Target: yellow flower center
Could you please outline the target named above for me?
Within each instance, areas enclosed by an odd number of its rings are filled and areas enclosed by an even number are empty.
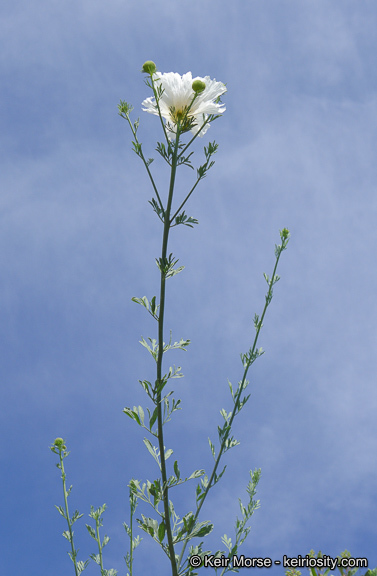
[[[187,112],[187,106],[184,106],[186,107],[176,109],[175,107],[170,108],[170,111],[172,119],[175,124],[182,121],[185,116]]]
[[[170,115],[172,120],[175,125],[180,124],[180,129],[181,133],[191,130],[194,124],[194,118],[188,114],[189,109],[188,105],[180,108],[170,107]]]

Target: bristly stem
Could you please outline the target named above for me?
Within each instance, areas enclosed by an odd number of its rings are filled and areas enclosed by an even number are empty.
[[[282,251],[285,249],[288,242],[288,237],[283,239],[283,244],[277,248],[276,255],[276,260],[272,276],[271,277],[268,282],[268,290],[265,299],[265,305],[261,317],[256,326],[256,333],[253,344],[246,356],[247,356],[244,372],[238,394],[236,398],[234,409],[231,417],[229,421],[229,431],[232,425],[234,418],[237,413],[241,395],[244,389],[248,371],[255,358],[256,348],[260,332],[267,309],[271,301],[273,292],[273,284],[279,279],[276,273],[277,268]],[[229,434],[229,432],[223,436],[224,437],[216,463],[209,482],[210,487],[217,469],[225,444],[226,440]]]
[[[195,517],[195,521],[199,514],[207,494],[212,485],[220,460],[224,450],[226,441],[228,437],[235,415],[237,414],[241,396],[245,386],[248,371],[255,358],[256,347],[263,322],[267,309],[271,301],[273,291],[272,289],[273,285],[277,280],[276,272],[281,253],[286,247],[288,241],[288,237],[282,244],[276,254],[276,260],[272,276],[268,283],[268,291],[265,300],[266,300],[262,315],[256,327],[256,333],[253,344],[248,353],[247,354],[247,360],[245,364],[244,372],[237,396],[235,402],[231,417],[228,424],[228,431],[224,436],[208,485],[203,498],[198,508]]]
[[[75,575],[79,576],[80,573],[76,562],[76,558],[77,552],[74,547],[73,534],[72,526],[70,520],[68,504],[68,498],[67,500],[68,494],[66,488],[66,477],[63,460],[62,452],[60,449],[59,453],[60,463],[60,468],[62,473],[63,489],[65,509],[66,517],[68,525],[69,535],[69,539],[71,546],[72,555],[71,558],[74,564],[75,571]]]
[[[165,137],[167,144],[169,144],[169,139],[166,130],[165,124],[164,124],[159,104],[159,101],[162,95],[162,91],[160,90],[159,94],[157,89],[156,89],[153,77],[153,73],[151,73],[150,76],[151,81],[152,85],[148,84],[152,89],[154,93],[156,104],[157,109],[160,120]]]
[[[130,489],[130,542],[129,563],[130,576],[133,576],[133,552],[134,548],[133,537],[133,517],[135,509],[135,497],[131,491]]]
[[[139,545],[141,540],[139,536],[134,537],[133,532],[133,519],[134,515],[137,505],[137,500],[134,494],[130,489],[129,493],[130,511],[130,523],[129,527],[125,522],[123,525],[129,537],[130,543],[130,549],[127,553],[125,559],[128,570],[127,576],[133,576],[133,566],[134,552],[135,548]]]
[[[122,118],[127,120],[130,127],[133,135],[135,139],[135,151],[142,160],[146,169],[151,182],[158,201],[161,209],[163,209],[163,205],[160,197],[155,183],[153,177],[149,168],[149,164],[145,158],[142,150],[142,146],[137,137],[137,125],[132,123],[129,114],[133,108],[126,103],[121,101],[121,104],[118,106],[119,110],[119,114]]]
[[[166,261],[168,241],[170,226],[170,215],[173,197],[179,145],[180,127],[179,122],[177,128],[176,139],[173,153],[169,191],[167,206],[164,217],[164,226],[161,259],[160,307],[158,323],[158,347],[157,370],[157,400],[158,414],[157,418],[158,424],[158,438],[160,455],[164,513],[170,560],[172,568],[172,576],[178,576],[172,532],[170,520],[170,514],[167,479],[165,452],[163,434],[163,418],[161,402],[161,397],[163,384],[162,379],[162,362],[164,345],[163,340],[164,314],[165,308],[165,296],[166,274],[164,266]]]
[[[273,293],[273,285],[280,279],[276,273],[277,267],[280,259],[281,253],[285,250],[289,240],[289,231],[284,228],[280,233],[282,244],[275,247],[275,252],[276,260],[272,276],[270,279],[265,274],[265,278],[268,284],[268,290],[265,299],[265,305],[261,317],[255,320],[256,335],[252,346],[246,354],[240,354],[244,364],[244,371],[234,403],[234,408],[231,416],[228,422],[227,430],[222,439],[219,452],[217,457],[209,480],[199,505],[194,516],[194,521],[196,522],[209,491],[213,487],[213,483],[215,479],[217,470],[226,445],[227,440],[235,417],[238,412],[242,393],[246,386],[246,379],[249,368],[256,358],[262,351],[258,353],[256,348],[260,332],[263,325],[263,321],[268,307],[271,302]],[[179,560],[181,564],[188,541],[187,539],[182,548]]]
[[[61,438],[57,438],[51,447],[50,446],[51,451],[58,455],[60,462],[56,466],[60,469],[62,473],[61,477],[63,482],[64,509],[60,506],[55,506],[59,513],[66,519],[68,526],[68,531],[63,532],[63,536],[71,543],[71,553],[68,554],[74,564],[75,576],[79,576],[87,566],[90,560],[76,562],[78,552],[75,548],[74,545],[72,525],[83,516],[76,510],[71,519],[69,514],[68,499],[72,486],[67,491],[66,484],[66,475],[63,461],[69,454],[66,449],[65,441]]]

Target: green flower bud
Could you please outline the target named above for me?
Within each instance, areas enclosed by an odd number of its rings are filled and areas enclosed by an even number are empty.
[[[154,62],[152,61],[147,61],[143,64],[142,71],[143,73],[152,74],[156,72],[157,68]]]
[[[283,229],[281,232],[281,237],[283,240],[288,238],[290,234],[288,229],[284,228]]]
[[[193,81],[192,86],[193,91],[198,94],[199,93],[203,92],[205,90],[206,86],[204,82],[198,79]]]
[[[66,447],[63,439],[61,438],[56,438],[54,442],[54,446],[60,450],[60,449],[62,450],[66,449]]]

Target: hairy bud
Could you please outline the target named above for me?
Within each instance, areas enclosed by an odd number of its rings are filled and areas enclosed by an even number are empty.
[[[156,64],[152,61],[147,61],[143,64],[142,71],[143,73],[152,74],[157,70]]]
[[[204,91],[206,87],[205,83],[201,80],[198,79],[193,81],[192,86],[193,91],[198,94]]]

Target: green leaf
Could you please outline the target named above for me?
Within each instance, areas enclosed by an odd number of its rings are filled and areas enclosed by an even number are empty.
[[[96,533],[94,529],[89,525],[86,524],[86,527],[88,531],[92,538],[96,540]]]
[[[108,543],[110,540],[110,538],[106,535],[105,535],[102,543],[102,547],[105,547]]]
[[[100,555],[98,554],[91,554],[90,557],[97,565],[100,565]]]
[[[138,413],[136,411],[136,407],[134,407],[134,410],[129,409],[131,408],[125,407],[123,410],[123,412],[127,415],[133,420],[140,426],[142,426]]]
[[[153,315],[154,316],[156,317],[157,312],[159,307],[160,306],[156,305],[156,296],[153,296],[151,302],[151,311]]]
[[[71,519],[71,524],[73,524],[79,519],[84,516],[82,515],[84,514],[80,514],[77,509],[73,515]]]
[[[230,381],[229,380],[228,378],[228,383],[232,397],[233,401],[234,399],[234,393],[232,385]]]
[[[182,368],[179,365],[176,369],[175,364],[174,367],[169,367],[169,370],[167,374],[165,374],[163,378],[167,381],[168,379],[173,378],[179,378],[183,377],[183,374],[180,372]]]
[[[194,169],[191,163],[190,157],[191,157],[194,152],[193,151],[186,157],[185,157],[181,155],[178,158],[177,166],[181,165],[182,164],[189,166],[190,168]]]
[[[156,520],[152,518],[146,517],[142,515],[143,522],[138,521],[142,529],[146,532],[150,534],[153,538],[157,536],[156,535],[158,531],[159,526],[157,521]]]
[[[185,267],[183,266],[181,266],[176,269],[171,269],[167,272],[166,277],[167,278],[173,277],[174,276],[184,270]]]
[[[158,312],[159,305],[156,305],[156,296],[153,296],[151,301],[150,303],[145,295],[141,298],[133,297],[131,300],[134,302],[139,304],[146,308],[146,309],[154,318],[158,320],[157,312]]]
[[[149,311],[149,302],[145,295],[141,298],[133,297],[130,299],[134,302],[139,304],[143,306]]]
[[[156,150],[169,165],[170,167],[171,165],[171,160],[173,152],[173,150],[170,143],[168,143],[167,148],[167,150],[164,143],[162,143],[158,142]]]
[[[165,460],[166,460],[173,454],[173,450],[172,449],[168,449],[167,451],[166,449],[165,456]]]
[[[71,535],[69,531],[67,530],[62,533],[63,537],[67,539],[70,543],[71,541]],[[73,536],[73,531],[72,534]]]
[[[193,479],[199,478],[205,474],[205,471],[203,470],[195,470],[188,478],[188,480]],[[203,481],[202,479],[201,482]],[[208,481],[208,478],[207,479]]]
[[[237,413],[240,412],[240,411],[249,399],[251,395],[250,394],[241,399],[238,405]]]
[[[185,213],[185,211],[181,212],[183,213],[177,215],[175,218],[175,224],[171,227],[182,224],[187,226],[193,228],[193,225],[199,223],[197,219],[190,217],[188,217]]]
[[[139,380],[139,382],[143,388],[144,390],[153,401],[153,389],[152,385],[149,381],[143,380],[144,381]]]
[[[164,521],[162,521],[159,526],[158,531],[158,538],[160,542],[162,542],[164,538],[166,530]]]
[[[194,528],[195,523],[194,516],[192,512],[190,512],[186,514],[185,515],[182,519],[184,526],[180,531],[180,535],[182,535],[185,533],[190,533],[193,528]]]
[[[148,350],[155,360],[157,363],[158,350],[159,346],[158,348],[157,340],[155,339],[148,338],[152,346],[151,348],[143,337],[141,337],[140,343]]]
[[[207,489],[208,483],[209,485],[209,480],[207,475],[205,475],[203,479],[202,477],[200,480],[201,485],[204,490]]]
[[[213,529],[213,524],[211,524],[207,521],[203,522],[201,522],[195,525],[194,529],[193,530],[190,535],[191,538],[196,537],[203,537],[209,534]]]
[[[175,461],[173,466],[175,474],[178,480],[180,479],[180,472],[177,461]]]
[[[160,207],[154,198],[153,197],[151,201],[148,201],[151,205],[153,209],[161,221],[164,222],[165,214],[165,213],[164,209]]]
[[[224,544],[227,548],[229,550],[231,550],[232,546],[232,541],[230,537],[229,539],[225,533],[224,535],[221,539]]]
[[[232,412],[227,413],[225,409],[221,409],[220,412],[220,413],[223,417],[226,423],[229,423],[229,421],[232,415]]]
[[[188,339],[185,340],[181,338],[179,342],[174,342],[174,344],[171,344],[171,335],[170,338],[169,344],[164,345],[164,352],[170,349],[180,349],[186,351],[188,350],[186,350],[189,345],[191,341]]]
[[[227,466],[225,465],[222,471],[219,475],[215,474],[214,479],[213,486],[218,483],[218,482],[221,478],[225,472]]]
[[[150,416],[149,423],[149,428],[152,432],[152,428],[158,416],[158,407],[156,407],[153,412],[152,416]]]
[[[216,460],[215,453],[215,448],[213,444],[209,438],[208,439],[210,447],[214,460]]]
[[[144,425],[144,411],[142,407],[140,406],[139,405],[137,409],[138,411],[141,423]]]
[[[151,485],[150,481],[147,481],[147,491],[149,498],[149,502],[150,500],[150,496],[154,497],[153,498],[153,506],[156,507],[157,503],[161,501],[162,497],[162,493],[161,488],[160,481],[161,480],[157,479]]]
[[[62,516],[66,519],[66,515],[62,507],[60,506],[56,506],[55,504],[55,507]]]
[[[229,437],[225,440],[224,445],[224,453],[231,448],[240,444],[240,442],[233,437]]]
[[[157,452],[158,449],[152,446],[151,442],[146,438],[145,437],[143,441],[147,448],[150,453],[153,457],[157,463],[161,471],[161,465],[158,457]]]
[[[142,539],[142,538],[139,537],[141,536],[137,536],[135,537],[134,537],[132,541],[134,549],[141,543]]]
[[[77,564],[78,574],[79,574],[84,571],[84,570],[87,566],[89,564],[89,560],[88,560],[84,562],[82,561],[78,561]]]
[[[139,156],[141,157],[141,143],[139,143],[132,141],[133,148],[135,153]]]

